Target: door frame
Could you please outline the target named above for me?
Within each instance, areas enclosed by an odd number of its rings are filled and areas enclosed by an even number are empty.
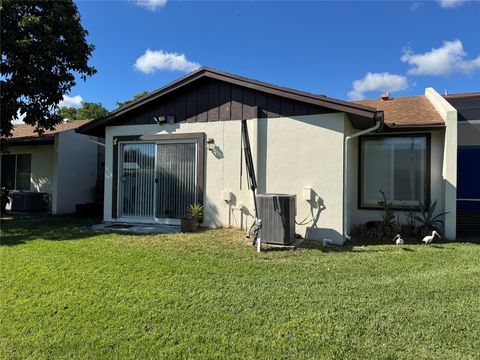
[[[172,219],[156,218],[156,188],[154,192],[154,215],[152,218],[138,217],[119,217],[120,191],[120,177],[121,145],[127,143],[155,143],[155,167],[157,163],[157,143],[167,142],[167,141],[196,143],[196,170],[197,174],[196,181],[196,195],[197,203],[203,205],[204,201],[205,181],[206,134],[202,132],[194,133],[166,134],[118,136],[113,136],[113,167],[112,172],[113,176],[112,187],[112,218],[120,221],[146,223],[172,224],[176,225],[180,223],[180,219]]]

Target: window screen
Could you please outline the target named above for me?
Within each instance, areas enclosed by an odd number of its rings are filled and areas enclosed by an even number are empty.
[[[17,161],[16,184],[16,190],[30,190],[31,165],[31,154],[17,154]]]
[[[11,154],[7,155],[2,155],[1,160],[2,160],[1,173],[1,186],[11,190],[30,190],[31,166],[31,154]]]
[[[383,137],[361,138],[361,187],[360,191],[362,207],[378,207],[378,202],[382,200],[381,191],[385,192],[388,201],[399,207],[411,208],[418,205],[419,201],[425,201],[427,193],[427,136],[401,136],[397,137]]]

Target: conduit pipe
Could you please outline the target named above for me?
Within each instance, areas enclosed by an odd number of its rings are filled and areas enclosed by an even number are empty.
[[[351,135],[346,137],[344,141],[344,158],[343,181],[343,219],[342,234],[345,241],[351,238],[347,233],[349,207],[348,196],[348,144],[351,139],[373,132],[379,129],[382,123],[382,120],[376,120],[376,124],[374,126]],[[360,189],[357,190],[360,191]]]
[[[93,137],[89,137],[88,140],[93,143],[103,147],[105,147],[105,144],[100,142],[93,139],[91,138]]]

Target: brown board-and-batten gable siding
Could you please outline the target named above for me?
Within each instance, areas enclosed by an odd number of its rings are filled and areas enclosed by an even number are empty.
[[[127,125],[154,124],[154,117],[160,116],[173,115],[176,122],[207,122],[224,121],[257,118],[273,118],[339,112],[336,110],[304,103],[286,98],[214,79],[203,79],[200,83],[181,89],[167,96],[153,101],[119,118],[115,125]]]
[[[347,114],[352,124],[355,129],[365,129],[374,125],[378,122],[383,123],[383,112],[372,107],[353,103],[269,84],[208,68],[203,67],[145,96],[111,112],[106,115],[80,127],[77,132],[92,136],[105,137],[105,130],[106,126],[127,125],[154,124],[154,117],[170,115],[174,117],[175,122],[208,122],[237,120],[255,118],[271,118],[343,112]]]

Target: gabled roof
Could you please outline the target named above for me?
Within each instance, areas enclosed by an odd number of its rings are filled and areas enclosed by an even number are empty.
[[[64,123],[58,124],[55,126],[55,130],[47,130],[41,135],[35,132],[35,127],[27,124],[19,124],[14,126],[12,130],[12,136],[6,139],[7,143],[10,145],[15,145],[42,144],[53,143],[55,134],[70,130],[75,129],[89,122],[89,120],[75,120]]]
[[[206,67],[203,67],[141,98],[111,112],[104,117],[95,120],[77,129],[77,132],[92,135],[104,134],[104,127],[113,125],[118,117],[126,114],[133,110],[137,109],[150,102],[158,99],[197,81],[204,78],[208,78],[217,80],[288,99],[343,112],[347,113],[353,117],[360,118],[368,125],[373,126],[377,120],[381,119],[381,114],[374,108],[360,104],[330,98],[326,96],[313,94],[254,80]]]
[[[373,107],[384,112],[384,122],[387,127],[392,128],[444,127],[444,121],[434,107],[426,97],[422,95],[423,96],[411,96],[395,98],[390,98],[385,100],[381,99],[359,100],[352,102],[359,104]]]

